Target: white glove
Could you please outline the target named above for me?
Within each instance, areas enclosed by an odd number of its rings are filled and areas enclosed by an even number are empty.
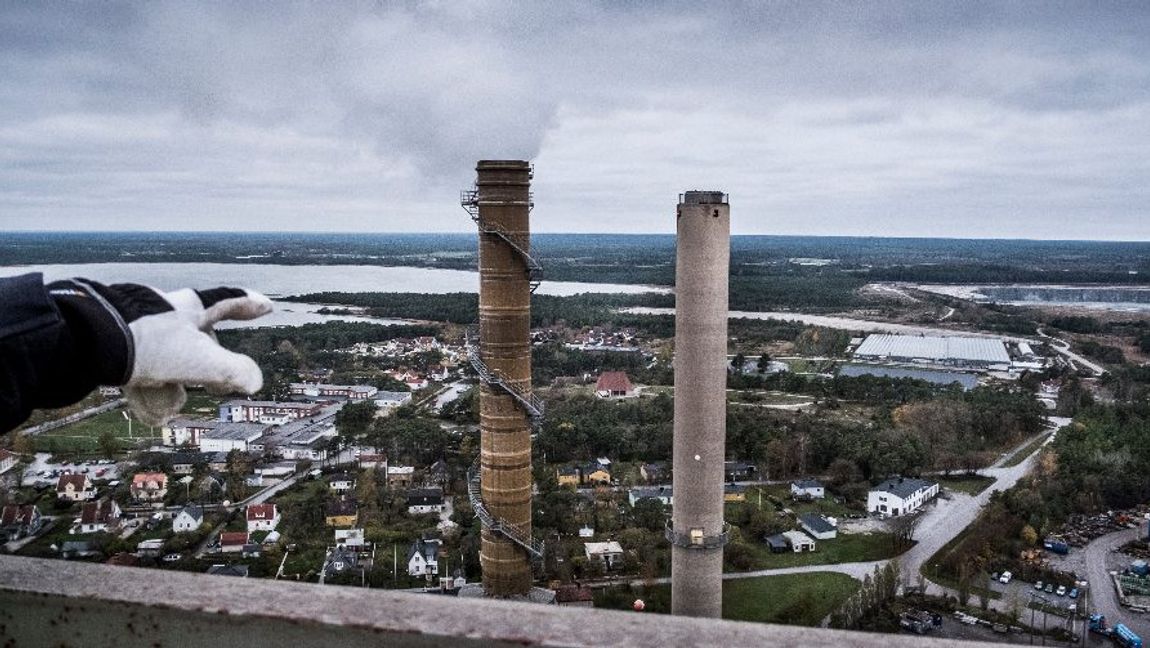
[[[122,375],[121,379],[106,382],[123,385],[128,404],[139,420],[148,425],[162,425],[175,416],[186,402],[185,385],[202,385],[214,393],[254,393],[262,388],[262,372],[250,357],[223,349],[214,338],[213,325],[222,320],[250,320],[272,312],[272,303],[266,296],[246,289],[221,287],[202,291],[183,289],[167,293],[138,284],[116,284],[107,286],[80,278],[48,285],[49,292],[58,302],[65,301],[88,316],[104,376]]]

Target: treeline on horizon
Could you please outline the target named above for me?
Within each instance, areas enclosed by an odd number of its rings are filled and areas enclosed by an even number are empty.
[[[1144,284],[1150,269],[1150,242],[1118,242],[931,239],[859,237],[809,237],[738,235],[732,237],[732,277],[812,277],[824,281],[911,281],[953,283],[1033,283],[1038,282]],[[0,265],[127,262],[202,262],[295,265],[349,265],[409,266],[467,270],[476,269],[477,238],[475,234],[373,234],[210,232],[162,233],[0,232]],[[674,275],[675,241],[674,235],[581,234],[534,234],[531,249],[544,266],[546,280],[672,285]],[[800,265],[807,259],[825,260],[830,265]]]

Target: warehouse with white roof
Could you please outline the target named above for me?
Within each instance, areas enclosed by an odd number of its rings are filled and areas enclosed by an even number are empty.
[[[1003,341],[990,337],[923,336],[882,334],[870,334],[855,350],[854,355],[856,359],[902,362],[927,363],[970,368],[986,368],[996,365],[1010,365],[1011,359]]]

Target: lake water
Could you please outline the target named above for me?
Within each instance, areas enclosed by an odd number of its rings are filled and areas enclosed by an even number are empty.
[[[312,265],[289,266],[262,264],[172,263],[109,263],[105,264],[68,264],[0,267],[0,277],[13,276],[31,272],[43,272],[46,281],[82,277],[105,283],[142,283],[163,290],[173,290],[184,287],[205,288],[222,285],[248,287],[274,297],[330,291],[347,292],[449,293],[478,291],[478,272],[408,267]],[[397,324],[404,320],[372,318],[354,315],[325,315],[316,312],[325,306],[295,302],[277,302],[275,312],[252,322],[223,322],[216,328],[234,328],[299,325],[339,320]],[[634,285],[544,281],[537,290],[538,294],[566,296],[582,293],[616,293],[669,292],[665,287]]]
[[[478,292],[478,272],[470,271],[394,266],[299,265],[192,263],[107,263],[103,264],[67,264],[0,267],[0,277],[17,275],[29,272],[43,272],[47,281],[76,277],[83,277],[104,283],[129,282],[147,284],[165,291],[185,287],[239,286],[251,288],[272,296],[281,296],[328,291],[426,293]],[[569,296],[581,293],[614,293],[670,292],[668,288],[638,285],[543,281],[536,293],[545,295]]]

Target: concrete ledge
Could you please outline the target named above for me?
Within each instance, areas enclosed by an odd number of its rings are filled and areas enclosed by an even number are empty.
[[[277,648],[308,646],[437,646],[446,644],[466,646],[627,646],[659,648],[670,646],[813,646],[842,645],[884,648],[923,646],[969,647],[981,644],[918,637],[871,634],[612,611],[579,609],[356,588],[211,576],[182,572],[138,569],[64,561],[0,556],[0,646],[107,646],[111,647],[218,646],[225,645]]]

